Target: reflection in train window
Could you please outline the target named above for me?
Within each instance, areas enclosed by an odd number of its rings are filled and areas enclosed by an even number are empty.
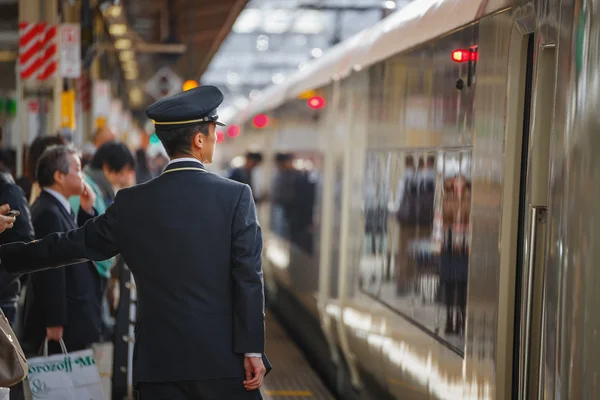
[[[360,286],[363,291],[376,298],[460,351],[464,349],[464,333],[466,313],[471,193],[470,150],[437,150],[433,151],[382,151],[372,152],[367,155],[364,206],[365,225],[361,263]]]
[[[315,243],[314,209],[318,177],[318,173],[313,160],[296,157],[288,153],[281,153],[276,156],[276,169],[272,185],[271,231],[281,237],[288,240],[300,250],[309,255],[313,254]]]

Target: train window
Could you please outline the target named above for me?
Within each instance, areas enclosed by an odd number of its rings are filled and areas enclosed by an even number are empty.
[[[359,278],[361,290],[382,302],[412,322],[462,352],[464,345],[464,330],[466,318],[467,284],[470,240],[471,158],[470,149],[461,150],[409,151],[374,151],[367,154],[364,205],[365,227]]]

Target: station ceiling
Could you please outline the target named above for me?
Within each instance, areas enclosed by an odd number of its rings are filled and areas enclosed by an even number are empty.
[[[180,49],[185,49],[184,53],[172,52],[138,52],[138,61],[140,65],[140,81],[150,79],[160,64],[170,65],[175,72],[183,79],[199,79],[207,68],[215,54],[229,33],[236,19],[247,3],[247,0],[122,0],[129,26],[147,44],[163,44],[165,50],[169,49],[168,45],[182,45]],[[172,50],[176,50],[177,46],[172,46]]]

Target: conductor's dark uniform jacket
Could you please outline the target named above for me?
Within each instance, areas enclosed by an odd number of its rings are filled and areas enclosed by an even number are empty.
[[[162,175],[152,181],[118,192],[113,203],[104,214],[88,221],[83,227],[66,233],[53,234],[32,243],[13,243],[0,247],[0,267],[12,273],[27,272],[90,260],[99,261],[121,254],[134,275],[138,294],[138,317],[135,331],[134,382],[166,382],[231,378],[244,378],[243,359],[245,353],[264,353],[264,306],[261,261],[262,237],[250,188],[246,185],[203,171],[203,165],[193,160],[171,163]]]

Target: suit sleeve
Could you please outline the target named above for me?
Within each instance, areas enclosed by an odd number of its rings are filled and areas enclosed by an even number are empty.
[[[64,233],[54,233],[44,237],[43,239],[28,243],[19,242],[0,246],[0,267],[10,273],[24,273],[69,265],[90,260],[95,261],[101,261],[113,257],[119,253],[117,236],[118,228],[118,214],[119,194],[113,204],[107,209],[105,213],[88,221],[80,228]]]
[[[0,236],[0,244],[23,241],[27,242],[35,239],[34,231],[31,220],[31,216],[27,200],[21,188],[16,185],[7,185],[0,193],[0,204],[9,204],[11,209],[20,211],[20,216],[16,218],[13,228],[4,231]],[[0,295],[16,279],[18,279],[18,275],[9,275],[5,270],[0,270]]]
[[[232,256],[234,288],[234,353],[263,353],[265,337],[264,332],[265,328],[264,321],[264,300],[261,258],[262,248],[262,235],[260,226],[258,222],[254,203],[249,186],[245,185],[238,201],[233,220],[232,239]]]
[[[36,290],[36,295],[40,298],[45,319],[44,323],[46,327],[59,326],[63,326],[67,324],[67,307],[65,273],[64,269],[50,269],[34,273],[30,278],[34,283]],[[59,217],[54,213],[49,211],[39,215],[36,219],[34,226],[36,230],[36,237],[42,238],[49,234],[63,230]]]

